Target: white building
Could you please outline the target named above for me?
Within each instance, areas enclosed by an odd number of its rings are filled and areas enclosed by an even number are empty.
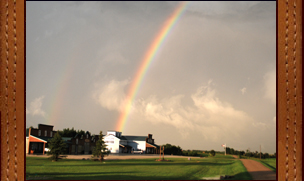
[[[103,138],[107,146],[107,149],[112,153],[130,153],[133,151],[143,151],[143,153],[159,153],[159,146],[155,144],[154,143],[154,139],[152,139],[152,134],[148,134],[148,136],[125,136],[120,133],[122,132],[114,131],[107,131],[107,135]]]

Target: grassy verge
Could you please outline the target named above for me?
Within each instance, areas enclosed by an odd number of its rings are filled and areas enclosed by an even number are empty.
[[[241,162],[241,161],[228,157],[223,158],[219,155],[218,157],[206,158],[192,158],[190,162],[185,158],[170,158],[171,162],[156,162],[155,159],[141,159],[119,160],[107,160],[103,162],[87,160],[81,160],[63,159],[56,162],[52,162],[46,158],[26,157],[26,179],[37,180],[118,180],[147,180],[145,179],[154,180],[201,180],[206,177],[214,177],[222,175],[231,175],[235,176],[232,180],[247,180],[252,179]]]

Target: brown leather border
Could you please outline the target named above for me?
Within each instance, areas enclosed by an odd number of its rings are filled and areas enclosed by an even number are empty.
[[[276,3],[278,3],[278,46],[277,53],[278,59],[277,68],[277,80],[278,94],[277,98],[278,104],[277,108],[278,120],[277,132],[278,164],[278,180],[302,180],[302,0],[281,0]]]
[[[302,0],[281,0],[277,2],[278,12],[277,21],[278,25],[277,54],[277,103],[277,150],[278,160],[277,164],[278,172],[277,176],[278,180],[302,180]],[[0,7],[0,79],[1,141],[1,180],[24,180],[25,176],[25,170],[24,166],[25,160],[25,120],[25,53],[24,48],[25,32],[24,28],[25,12],[25,0],[0,0]]]
[[[1,0],[0,3],[0,61],[0,88],[1,132],[1,180],[24,180],[24,165],[25,161],[24,156],[25,128],[25,75],[24,42],[24,22],[25,0]]]

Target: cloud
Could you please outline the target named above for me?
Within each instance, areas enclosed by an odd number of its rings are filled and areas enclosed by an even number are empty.
[[[253,122],[252,125],[256,127],[258,127],[262,129],[265,129],[266,127],[266,123],[258,122]]]
[[[243,96],[246,92],[246,87],[245,87],[240,90],[242,93]]]
[[[41,109],[43,100],[45,96],[41,96],[41,97],[35,99],[30,103],[30,107],[28,108],[26,108],[26,114],[29,114],[33,116],[38,115],[43,116],[41,117],[45,117],[46,115],[45,111],[44,111]]]
[[[211,87],[209,82],[208,85],[199,87],[191,96],[193,103],[192,105],[188,105],[182,104],[183,99],[188,98],[183,95],[178,95],[158,100],[156,96],[151,96],[147,99],[138,101],[135,105],[136,111],[142,115],[136,117],[142,120],[149,121],[154,124],[165,124],[174,126],[179,131],[183,138],[185,138],[194,131],[199,133],[206,139],[217,141],[224,138],[228,135],[234,137],[239,137],[244,132],[252,126],[253,120],[245,112],[237,110],[231,105],[229,103],[221,101],[216,95],[216,90]]]
[[[111,80],[108,84],[102,86],[97,84],[94,86],[96,87],[94,92],[93,93],[93,99],[99,104],[103,107],[109,110],[115,110],[119,111],[122,110],[124,103],[125,99],[126,101],[126,96],[124,92],[124,87],[129,84],[129,81],[127,80],[119,81],[115,80]]]
[[[170,125],[177,129],[183,138],[187,138],[192,132],[196,132],[202,135],[203,138],[214,141],[218,141],[224,139],[229,135],[231,139],[235,138],[239,139],[244,134],[251,129],[252,125],[256,126],[261,123],[254,123],[254,120],[245,112],[235,109],[232,105],[227,102],[221,101],[217,96],[217,91],[212,86],[210,80],[207,85],[199,87],[196,90],[190,97],[180,94],[160,99],[155,95],[151,95],[145,98],[136,99],[133,103],[131,112],[129,116],[131,120],[137,120],[149,122],[155,125],[161,125],[163,124]],[[129,80],[119,81],[113,80],[104,85],[99,87],[95,92],[93,97],[99,105],[109,110],[121,111],[124,107],[123,106],[126,99],[126,95],[124,91],[125,87],[129,84]],[[182,101],[187,98],[192,100],[192,104],[186,104]]]
[[[276,102],[276,72],[274,68],[273,70],[272,70],[268,72],[264,75],[264,87],[265,93],[264,97],[270,100],[275,104]]]

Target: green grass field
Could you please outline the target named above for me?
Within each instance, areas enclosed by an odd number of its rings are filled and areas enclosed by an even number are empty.
[[[26,157],[26,179],[29,180],[29,179],[33,180],[37,179],[42,180],[116,180],[175,180],[201,180],[205,177],[214,177],[222,175],[234,175],[233,180],[250,180],[251,177],[242,163],[238,160],[228,156],[218,155],[212,158],[196,158],[189,161],[185,158],[170,158],[171,162],[156,162],[155,159],[140,159],[118,160],[110,160],[102,162],[87,160],[81,160],[63,159],[56,162],[52,162],[46,158]]]
[[[258,161],[263,164],[263,165],[276,172],[276,158],[261,159],[251,158],[252,159]]]

